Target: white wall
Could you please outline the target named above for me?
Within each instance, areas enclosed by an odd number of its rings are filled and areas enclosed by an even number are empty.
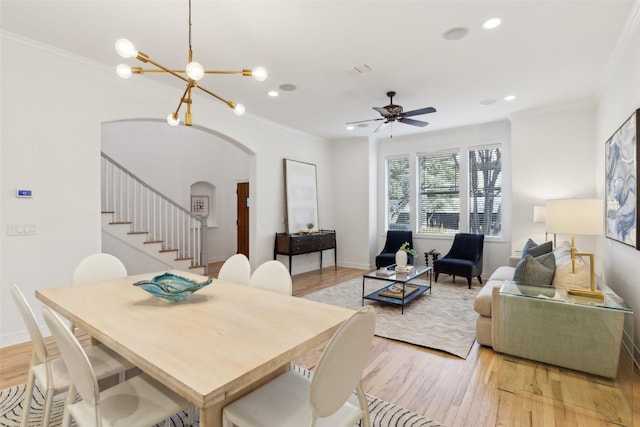
[[[370,161],[371,151],[369,141],[361,140],[333,141],[334,150],[333,161],[333,201],[335,208],[335,217],[338,257],[338,264],[346,267],[366,269],[370,267],[371,251],[375,244],[370,245],[369,232],[371,225],[375,226],[375,222],[371,220],[371,200],[376,198],[376,191],[370,191],[371,169],[375,167],[375,162]]]
[[[103,123],[131,119],[156,119],[166,117],[168,107],[172,109],[182,92],[153,83],[143,77],[121,80],[110,66],[92,63],[45,46],[28,42],[3,31],[1,41],[1,132],[0,183],[2,190],[0,216],[3,229],[10,223],[38,223],[38,235],[8,238],[4,232],[0,234],[0,306],[0,347],[27,340],[26,330],[9,296],[9,283],[17,283],[37,310],[40,305],[33,296],[36,289],[68,283],[75,265],[85,256],[101,250],[100,209],[100,161],[101,127]],[[334,228],[333,213],[330,143],[248,115],[237,117],[225,106],[209,98],[194,97],[194,121],[204,128],[211,129],[256,154],[249,171],[251,197],[250,238],[251,261],[253,266],[272,258],[274,233],[284,231],[283,157],[316,164],[318,168],[318,192],[321,227]],[[317,264],[310,256],[300,256],[294,262],[294,273],[316,268]],[[16,188],[34,189],[34,199],[19,199],[15,197]]]
[[[594,143],[597,156],[594,166],[598,179],[597,184],[598,196],[604,199],[604,171],[605,157],[604,144],[618,128],[636,109],[640,108],[640,3],[635,7],[635,13],[631,18],[628,30],[614,54],[609,72],[605,77],[600,94],[596,115],[596,137]],[[637,349],[640,342],[640,266],[640,252],[634,248],[603,237],[599,242],[597,256],[604,267],[604,274],[607,284],[626,301],[635,312],[635,332],[636,360],[640,360],[640,353]]]
[[[552,107],[541,110],[523,112],[512,116],[512,151],[513,201],[512,205],[513,233],[512,244],[513,250],[521,250],[528,237],[539,243],[544,240],[544,224],[533,222],[534,205],[545,205],[545,200],[561,198],[592,198],[596,196],[595,188],[598,177],[594,168],[596,156],[593,146],[595,135],[595,108],[594,103],[577,104]],[[582,251],[595,251],[595,238],[576,235],[576,246]],[[570,236],[559,236],[558,242],[570,239]]]

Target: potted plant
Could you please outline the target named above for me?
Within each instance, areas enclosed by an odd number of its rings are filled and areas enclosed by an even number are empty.
[[[415,256],[418,254],[410,246],[409,242],[404,242],[396,253],[395,257],[397,266],[406,267],[408,259],[408,254],[412,254],[410,255]]]
[[[314,226],[314,224],[310,222],[306,224],[308,234],[309,233],[311,233]]]

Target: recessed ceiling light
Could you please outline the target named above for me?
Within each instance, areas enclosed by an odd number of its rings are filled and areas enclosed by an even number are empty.
[[[348,130],[353,130],[354,128],[354,126],[352,125],[347,125],[346,128]]]
[[[467,35],[469,31],[467,28],[461,27],[455,27],[443,33],[442,37],[447,40],[451,41],[458,40],[463,38]]]
[[[515,95],[508,95],[503,98],[506,101],[511,101],[517,98],[516,97]]]
[[[298,88],[293,84],[283,84],[278,87],[283,91],[294,91]]]
[[[492,29],[498,27],[501,23],[501,19],[496,17],[486,20],[483,24],[483,28],[486,29]]]
[[[483,99],[485,100],[481,100],[480,103],[482,105],[490,105],[496,103],[496,99]]]
[[[268,93],[269,96],[272,97],[276,97],[280,94],[275,90],[270,90]]]

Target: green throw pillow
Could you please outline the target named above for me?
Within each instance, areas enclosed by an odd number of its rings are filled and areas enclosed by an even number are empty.
[[[535,258],[536,257],[552,252],[553,248],[552,241],[548,241],[538,245],[532,239],[528,239],[523,249],[523,253],[522,258],[529,254]]]
[[[535,258],[529,254],[527,255],[519,261],[515,268],[513,279],[515,281],[525,285],[551,285],[555,271],[555,257],[553,253],[544,254]]]

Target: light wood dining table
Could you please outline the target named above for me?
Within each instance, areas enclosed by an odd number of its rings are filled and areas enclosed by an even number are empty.
[[[212,283],[181,302],[173,303],[159,299],[131,284],[144,279],[149,279],[164,272],[130,276],[122,279],[38,289],[35,295],[40,301],[75,323],[93,337],[121,354],[145,372],[184,397],[200,409],[200,427],[222,426],[221,413],[224,406],[286,370],[290,361],[329,340],[341,323],[353,314],[353,310],[320,303],[214,279]],[[181,271],[169,271],[175,274],[200,282],[208,279],[203,276]]]

